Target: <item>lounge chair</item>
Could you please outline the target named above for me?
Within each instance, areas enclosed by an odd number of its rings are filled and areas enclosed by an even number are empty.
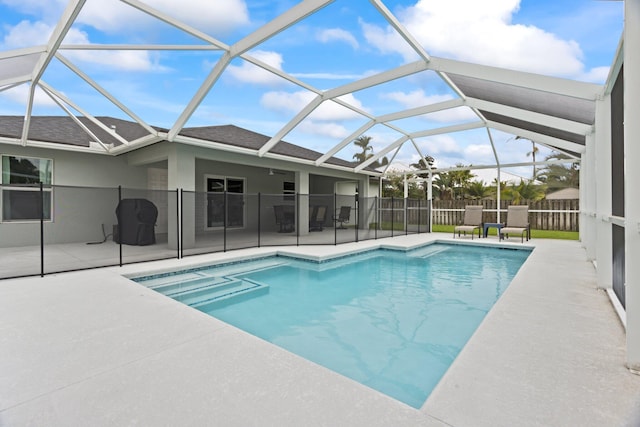
[[[466,232],[470,232],[473,240],[474,231],[477,229],[478,231],[478,236],[480,239],[482,228],[482,222],[483,206],[479,205],[469,205],[465,207],[463,222],[461,225],[454,227],[454,231],[453,235],[454,239],[457,231],[459,238],[461,231],[466,236]]]
[[[327,206],[322,205],[313,207],[311,217],[309,223],[309,231],[322,231],[325,223],[326,217]]]
[[[338,216],[333,216],[333,220],[336,224],[335,228],[342,229],[346,229],[346,228],[343,223],[348,223],[350,218],[350,216],[351,206],[341,206]],[[341,226],[337,226],[337,223],[341,224],[339,225]]]
[[[528,217],[528,206],[524,205],[517,206],[513,205],[508,207],[506,225],[500,229],[500,240],[509,235],[510,234],[521,234],[521,242],[524,242],[524,237],[526,234],[527,242],[530,238],[530,225]]]

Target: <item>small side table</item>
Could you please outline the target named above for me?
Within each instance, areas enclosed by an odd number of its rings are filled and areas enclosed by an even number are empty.
[[[497,228],[498,232],[498,235],[500,235],[500,231],[503,226],[503,224],[501,223],[484,223],[483,232],[484,237],[487,238],[488,236],[488,232],[489,228]]]

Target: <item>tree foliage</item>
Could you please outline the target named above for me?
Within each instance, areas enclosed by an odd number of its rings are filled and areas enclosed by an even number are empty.
[[[564,188],[579,188],[579,173],[580,169],[578,161],[567,164],[549,164],[543,169],[541,169],[538,175],[538,180],[544,183],[547,187],[549,191],[555,191]],[[571,158],[565,154],[555,153],[548,156],[545,160],[570,160]]]
[[[545,190],[544,186],[537,185],[532,181],[525,181],[521,179],[519,184],[511,183],[513,184],[507,186],[503,194],[505,199],[511,200],[515,204],[519,204],[523,201],[536,201],[544,199],[545,195]]]
[[[354,145],[362,150],[362,151],[354,154],[353,157],[359,164],[365,161],[374,156],[373,148],[370,144],[372,139],[372,137],[366,135],[362,135],[353,141]],[[385,166],[389,163],[387,156],[372,162],[369,166],[375,169]]]

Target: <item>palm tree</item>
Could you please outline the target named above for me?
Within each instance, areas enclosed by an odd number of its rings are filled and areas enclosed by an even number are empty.
[[[519,185],[511,184],[505,191],[507,197],[511,199],[514,204],[520,204],[524,200],[535,201],[542,200],[545,196],[545,190],[544,186],[537,185],[530,181],[525,181],[521,179]]]
[[[419,159],[417,163],[414,163],[410,164],[410,168],[411,167],[418,170],[436,169],[434,167],[435,160],[432,156],[428,155],[423,158]]]
[[[463,196],[466,191],[468,186],[471,181],[475,176],[469,169],[460,170],[454,171],[449,172],[451,175],[453,183],[453,189],[459,188],[461,190],[457,196]],[[465,165],[461,164],[457,164],[456,167],[464,167]],[[456,198],[456,194],[454,194],[454,198]]]
[[[433,182],[433,186],[434,192],[437,197],[442,200],[451,200],[453,195],[453,183],[452,176],[448,173],[444,172],[440,172],[434,177]]]
[[[484,182],[480,180],[477,180],[469,183],[466,190],[468,195],[473,199],[483,199],[489,197],[492,193],[492,189],[489,187],[484,185]]]
[[[540,170],[539,180],[545,183],[549,190],[553,190],[570,187],[575,188],[579,188],[579,164],[576,162],[572,162],[568,167],[563,164],[548,164],[544,169]],[[545,160],[572,160],[569,156],[559,153],[554,153],[548,156],[547,156]]]
[[[435,170],[436,168],[432,165],[435,163],[435,159],[432,156],[428,155],[420,159],[417,163],[413,163],[408,166],[418,170],[427,170],[425,169]],[[428,186],[423,183],[422,187],[424,190],[425,196],[425,200],[428,196]],[[428,178],[428,173],[420,173],[416,175],[421,178]]]
[[[362,151],[353,155],[353,158],[359,163],[361,163],[374,156],[373,147],[370,145],[372,137],[366,135],[362,135],[353,141],[355,146],[360,147]],[[369,166],[375,169],[385,166],[389,163],[388,159],[386,156],[381,159],[373,161]]]
[[[536,159],[536,155],[539,151],[539,149],[536,145],[535,141],[523,137],[517,136],[516,136],[515,140],[522,139],[529,140],[532,144],[532,150],[526,154],[527,157],[531,156],[532,157],[533,167],[533,171],[532,180],[535,180],[537,176],[536,165],[535,166]]]
[[[360,163],[363,162],[372,156],[373,156],[373,148],[370,144],[372,138],[366,135],[362,135],[353,141],[356,146],[363,150],[359,153],[355,153],[352,157]],[[368,152],[371,151],[371,153]]]

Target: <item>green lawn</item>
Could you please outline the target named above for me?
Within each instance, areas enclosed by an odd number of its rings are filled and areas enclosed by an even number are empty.
[[[562,239],[567,240],[579,240],[579,232],[563,231],[541,230],[531,229],[531,237],[534,238]],[[437,225],[433,224],[433,232],[442,232],[453,233],[454,225]],[[489,230],[489,235],[497,235],[497,231],[494,227]]]

